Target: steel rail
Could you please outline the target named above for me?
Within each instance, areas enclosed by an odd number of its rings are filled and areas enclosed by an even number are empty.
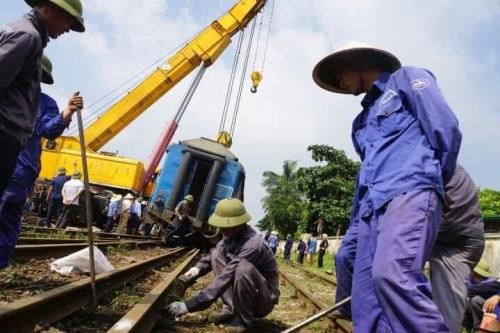
[[[161,312],[165,305],[167,292],[176,280],[179,275],[189,266],[199,252],[199,250],[193,250],[187,258],[171,272],[168,273],[162,282],[155,286],[153,290],[143,298],[141,302],[136,305],[107,331],[109,333],[123,333],[127,332],[134,333],[150,332],[152,330],[161,314]]]
[[[23,232],[29,231],[33,231],[33,233],[58,233],[62,232],[63,233],[72,235],[76,235],[80,234],[84,235],[88,234],[86,230],[70,230],[54,228],[48,228],[37,226],[23,225],[22,228]],[[160,239],[157,237],[153,237],[137,235],[122,234],[114,233],[110,233],[99,231],[94,232],[94,234],[98,238],[102,238],[107,239],[105,238],[120,239],[132,239],[143,240]]]
[[[23,259],[44,258],[61,256],[73,253],[74,252],[88,247],[88,243],[81,243],[67,244],[47,244],[25,245],[16,245],[12,259]],[[112,242],[97,242],[93,245],[106,252],[107,247],[116,247],[120,246],[131,247],[139,247],[137,248],[157,246],[162,243],[159,241],[116,241]]]
[[[295,290],[296,290],[301,294],[309,301],[319,310],[324,310],[329,307],[328,305],[315,298],[311,293],[301,286],[299,282],[294,279],[284,272],[280,270],[279,272],[281,276],[293,286]],[[351,332],[344,327],[335,319],[329,317],[325,317],[330,320],[335,327],[335,328],[339,329],[343,332]]]
[[[336,283],[335,279],[328,277],[322,274],[319,274],[311,270],[296,264],[297,263],[292,263],[292,266],[299,269],[324,281],[335,286],[337,285],[337,281]]]
[[[86,241],[86,239],[81,238],[77,239],[73,238],[69,239],[59,238],[47,238],[25,237],[20,237],[17,241],[17,245],[25,245],[46,244],[69,244],[82,243]]]
[[[85,278],[81,280],[76,281],[34,296],[18,300],[14,302],[0,305],[0,326],[3,332],[33,332],[37,329],[53,323],[69,315],[84,306],[92,302],[92,296],[90,282],[90,278]],[[110,272],[99,274],[96,277],[97,296],[100,297],[114,289],[120,287],[147,272],[172,260],[177,255],[184,251],[184,248],[176,248],[166,254],[160,255],[144,261],[128,265]]]

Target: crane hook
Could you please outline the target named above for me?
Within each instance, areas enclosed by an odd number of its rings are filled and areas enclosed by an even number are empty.
[[[251,89],[249,90],[253,93],[255,93],[257,92],[257,88],[259,84],[262,79],[262,75],[260,72],[256,71],[255,71],[251,73],[252,85]]]

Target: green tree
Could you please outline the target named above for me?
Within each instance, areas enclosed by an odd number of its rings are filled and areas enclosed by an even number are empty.
[[[257,223],[257,227],[261,230],[268,230],[275,229],[282,235],[293,234],[297,231],[297,227],[303,218],[305,206],[302,193],[298,190],[297,183],[297,161],[292,161],[288,160],[283,162],[282,173],[278,174],[272,171],[264,171],[262,183],[266,191],[266,195],[262,200],[263,207],[266,215]]]
[[[347,227],[351,212],[352,200],[355,187],[355,179],[360,167],[359,163],[348,158],[344,151],[336,149],[327,145],[312,145],[307,148],[312,154],[313,160],[321,164],[317,166],[298,169],[298,188],[305,194],[307,203],[307,215],[300,229],[305,231],[309,225],[321,216],[326,221],[324,230],[330,234],[334,234],[339,227],[344,231]]]
[[[500,216],[500,191],[496,191],[488,188],[483,189],[479,188],[478,193],[481,211],[483,216]]]

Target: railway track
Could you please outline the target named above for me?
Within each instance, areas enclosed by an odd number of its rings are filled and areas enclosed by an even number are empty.
[[[132,333],[149,332],[152,330],[160,316],[162,310],[165,306],[166,295],[168,290],[170,289],[177,278],[192,262],[200,250],[192,251],[190,256],[181,264],[176,267],[172,272],[168,273],[164,280],[157,285],[151,292],[144,297],[140,303],[136,305],[123,316],[112,328],[107,331],[109,333],[123,333],[128,332]]]
[[[86,278],[58,287],[34,296],[21,299],[13,302],[0,305],[0,326],[3,332],[31,332],[39,330],[73,313],[88,304],[92,303],[92,296],[90,282],[90,278]],[[148,272],[172,261],[185,252],[185,248],[176,248],[167,253],[145,260],[127,265],[111,272],[96,275],[96,286],[98,298],[134,280]],[[161,301],[165,293],[175,279],[192,261],[198,250],[190,251],[188,257],[170,273],[168,280],[161,283],[161,289],[157,287],[138,305],[134,308],[131,316],[137,319],[137,327],[144,327],[145,323],[139,318],[153,318],[158,315],[162,305]],[[140,308],[148,309],[141,312]]]
[[[323,274],[319,274],[313,271],[295,263],[292,263],[292,266],[302,271],[307,275],[312,276],[330,284],[336,287],[338,285],[337,284],[334,278],[327,276]]]
[[[54,228],[48,228],[37,226],[26,225],[22,225],[22,234],[23,236],[39,234],[50,234],[65,235],[73,238],[77,236],[84,237],[87,235],[87,231],[82,229],[76,230],[70,230]],[[152,237],[137,235],[110,233],[99,231],[97,231],[92,233],[96,239],[122,239],[139,240],[143,240],[160,239],[156,237]]]
[[[30,244],[16,245],[14,253],[12,258],[15,260],[23,259],[46,258],[62,256],[67,255],[85,248],[88,247],[88,243],[84,242],[72,243],[52,244],[47,241],[46,243],[38,244]],[[115,241],[111,242],[103,241],[97,241],[93,244],[104,252],[110,247],[142,248],[152,247],[162,245],[161,241],[155,240],[150,240],[146,241]]]
[[[283,279],[295,289],[297,293],[301,295],[309,302],[319,311],[326,308],[331,305],[328,304],[318,298],[301,283],[298,279],[293,277],[290,273],[286,273],[281,268],[279,272]],[[348,333],[352,332],[352,328],[347,325],[349,324],[331,318],[329,317],[325,317],[331,321],[331,325],[334,332],[339,332]],[[317,277],[323,281],[333,285],[335,282],[330,279],[324,280],[322,276],[315,273],[311,271],[306,269],[300,268],[299,270],[308,274],[313,275]]]

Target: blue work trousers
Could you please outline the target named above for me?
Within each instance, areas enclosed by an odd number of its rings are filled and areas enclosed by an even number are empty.
[[[379,333],[390,332],[449,332],[442,315],[432,300],[430,283],[423,273],[424,264],[428,260],[438,233],[442,217],[442,203],[436,192],[430,189],[419,189],[398,195],[382,210],[373,212],[370,216],[362,215],[358,229],[358,240],[353,278],[352,299],[352,314],[354,329],[357,333],[375,332]]]
[[[351,295],[352,285],[352,278],[357,245],[358,229],[359,220],[355,219],[351,223],[345,235],[343,236],[341,245],[335,255],[335,266],[337,281],[336,293],[335,298],[335,303],[337,303]],[[338,310],[346,316],[351,317],[351,305],[350,301]]]
[[[59,216],[61,215],[63,207],[63,201],[62,197],[57,198],[53,197],[49,200],[49,202],[45,224],[46,227],[50,227],[51,223],[52,217],[55,217],[56,223]]]
[[[11,179],[4,191],[4,192],[0,201],[0,269],[7,267],[14,251],[21,229],[21,221],[23,209],[27,198],[32,187],[28,189],[27,186],[15,182]]]

